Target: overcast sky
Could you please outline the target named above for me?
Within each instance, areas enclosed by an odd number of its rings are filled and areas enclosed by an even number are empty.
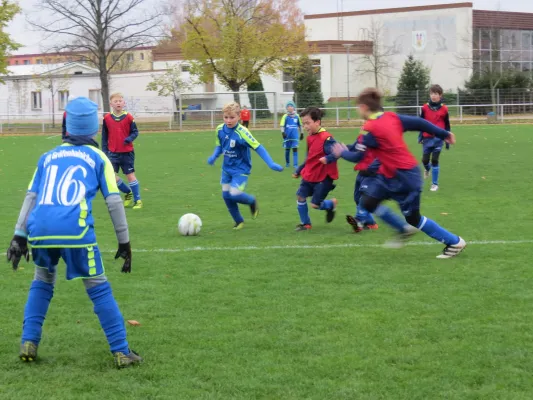
[[[24,45],[16,54],[38,53],[42,51],[42,39],[41,34],[29,30],[24,13],[31,12],[35,10],[34,6],[39,0],[17,0],[23,10],[23,14],[19,15],[9,26],[8,31],[16,41]],[[355,0],[344,0],[344,11],[350,11],[371,9],[416,6],[431,4],[455,3],[462,1],[460,0],[375,0],[371,1]],[[533,1],[529,0],[473,0],[474,8],[478,9],[525,12],[533,12]],[[328,13],[337,11],[337,0],[297,0],[298,4],[306,14]],[[162,0],[146,0],[156,5]]]

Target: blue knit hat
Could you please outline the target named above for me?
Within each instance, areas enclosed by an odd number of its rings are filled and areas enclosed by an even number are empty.
[[[99,131],[98,108],[96,103],[85,97],[78,97],[69,102],[66,107],[66,130],[69,135],[74,136],[93,136]]]
[[[291,107],[296,108],[296,106],[294,102],[292,101],[288,101],[286,105],[286,109],[287,108],[290,106],[293,106]]]

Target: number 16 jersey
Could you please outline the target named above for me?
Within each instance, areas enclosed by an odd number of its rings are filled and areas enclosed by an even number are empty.
[[[37,194],[35,206],[29,216],[27,222],[28,240],[34,248],[52,247],[71,248],[93,246],[97,244],[94,229],[94,220],[92,214],[92,202],[99,190],[105,198],[111,194],[119,194],[112,165],[106,155],[96,147],[88,145],[76,146],[66,143],[42,155],[30,184],[28,190]]]

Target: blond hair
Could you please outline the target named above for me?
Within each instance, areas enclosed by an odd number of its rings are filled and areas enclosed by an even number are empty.
[[[124,98],[123,94],[119,92],[115,92],[110,95],[110,101],[111,101],[116,97]]]
[[[241,110],[239,103],[235,102],[231,102],[225,105],[224,104],[223,110],[222,108],[223,113],[232,113],[239,114]]]

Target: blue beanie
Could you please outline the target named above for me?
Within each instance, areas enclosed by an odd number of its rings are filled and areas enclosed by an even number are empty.
[[[65,109],[67,114],[66,117],[66,130],[69,135],[74,136],[93,136],[99,131],[98,108],[96,103],[85,97],[78,97],[68,103]]]
[[[296,106],[294,102],[292,101],[288,101],[286,105],[286,109],[287,108],[290,106],[293,106],[291,107],[296,108]]]

